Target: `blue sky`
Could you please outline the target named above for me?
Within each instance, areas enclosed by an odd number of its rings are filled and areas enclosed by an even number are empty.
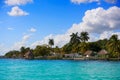
[[[120,24],[120,16],[118,15],[120,12],[120,6],[118,0],[0,0],[0,49],[0,54],[3,54],[8,51],[13,49],[17,50],[22,46],[28,46],[32,48],[34,48],[36,45],[47,44],[49,38],[51,38],[55,39],[55,46],[62,46],[69,41],[69,35],[73,32],[77,32],[86,31],[90,33],[90,37],[91,37],[90,41],[94,41],[99,39],[108,38],[113,34],[115,33],[119,35],[120,33],[120,29],[118,25]],[[96,19],[96,14],[98,14]],[[106,19],[104,22],[104,18]],[[102,12],[101,13],[101,14],[98,13]],[[101,24],[105,23],[104,24],[104,25]],[[92,25],[93,27],[90,26]]]

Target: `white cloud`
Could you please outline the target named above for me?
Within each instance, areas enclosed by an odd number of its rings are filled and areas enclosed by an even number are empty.
[[[12,6],[17,5],[25,5],[25,4],[33,2],[33,0],[5,0],[5,4]]]
[[[100,39],[106,39],[104,38],[109,39],[113,34],[117,34],[119,39],[120,39],[120,32],[109,31],[105,31],[100,35]]]
[[[8,47],[3,44],[0,44],[0,55],[4,55],[5,53],[11,50],[18,50],[23,46],[28,47],[29,46],[28,43],[29,39],[33,36],[29,34],[26,35],[25,35],[21,38],[23,39],[19,41],[14,43],[11,47]]]
[[[0,44],[0,55],[4,55],[4,52],[5,54],[8,50],[9,52],[8,48],[6,48],[4,44]]]
[[[97,2],[98,3],[101,1],[97,0],[71,0],[71,2],[76,4],[87,3]]]
[[[14,30],[14,28],[10,27],[6,29],[10,30]]]
[[[9,17],[10,16],[25,16],[30,14],[26,12],[21,9],[17,6],[14,7],[13,6],[10,12],[8,12]]]
[[[22,41],[26,42],[31,36],[32,35],[24,35],[22,39]]]
[[[114,31],[105,31],[100,35],[100,39],[106,39],[104,38],[108,39],[111,35],[113,32]]]
[[[32,32],[36,32],[37,30],[34,28],[32,28],[28,31]]]
[[[71,0],[71,2],[75,4],[88,3],[97,2],[95,3],[101,4],[101,0]],[[117,2],[117,0],[104,0],[105,2],[113,4]]]
[[[120,8],[118,7],[114,7],[116,6],[112,7],[106,10],[100,7],[95,9],[89,10],[88,9],[85,13],[85,15],[82,19],[82,20],[83,21],[78,24],[73,24],[73,26],[67,31],[70,33],[76,32],[80,32],[84,31],[96,33],[103,33],[103,31],[108,31],[118,29],[120,29],[119,24],[120,26],[120,17],[119,12],[120,14]]]
[[[51,34],[47,36],[42,40],[36,41],[29,46],[32,48],[34,48],[38,45],[48,44],[48,40],[51,38],[53,38],[53,35]]]
[[[117,2],[117,0],[105,0],[105,2],[109,3],[113,3],[112,4]]]
[[[47,36],[42,40],[37,41],[32,44],[31,43],[31,48],[34,48],[38,45],[48,44],[49,39],[52,39],[50,38],[54,39],[54,43],[55,45],[53,46],[57,46],[61,47],[65,44],[69,42],[70,36],[70,34],[66,33],[67,34],[63,34],[53,35],[51,34]]]
[[[27,43],[28,41],[31,37],[31,35],[24,35],[22,38],[22,40],[18,42],[15,42],[13,46],[12,46],[10,50],[18,50],[23,46],[27,46]]]

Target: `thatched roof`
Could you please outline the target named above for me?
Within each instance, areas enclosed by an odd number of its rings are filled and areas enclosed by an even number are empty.
[[[93,51],[89,50],[85,52],[84,55],[91,55]]]
[[[33,51],[28,51],[28,52],[24,54],[26,55],[24,55],[26,59],[33,59],[34,57],[33,53],[31,52]]]
[[[102,50],[98,52],[98,55],[104,55],[109,53],[104,49],[102,49]]]

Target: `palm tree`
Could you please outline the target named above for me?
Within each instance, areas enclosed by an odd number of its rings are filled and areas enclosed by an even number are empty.
[[[26,51],[25,47],[22,46],[20,49],[21,54],[23,54],[24,55]]]
[[[78,36],[78,32],[74,33],[73,32],[70,36],[71,38],[69,44],[71,47],[71,52],[76,53],[77,52],[78,54],[79,50],[79,46],[78,46],[80,42],[80,37]]]
[[[89,37],[87,36],[89,35],[88,32],[81,32],[80,37],[81,41],[84,42],[88,41]]]
[[[76,44],[80,43],[80,37],[78,35],[78,31],[77,33],[73,33],[70,35],[71,39],[70,40],[70,44]]]
[[[89,46],[87,46],[89,45],[85,42],[88,41],[89,37],[88,34],[89,36],[88,32],[81,32],[80,37],[80,39],[82,43],[80,45],[80,49],[82,50],[79,50],[83,53],[86,51]]]
[[[54,40],[53,39],[49,39],[49,45],[52,47],[54,44]]]
[[[119,56],[118,57],[119,59],[120,55],[120,42],[118,38],[118,35],[115,35],[115,34],[111,36],[107,44],[108,51],[110,52],[113,57]]]

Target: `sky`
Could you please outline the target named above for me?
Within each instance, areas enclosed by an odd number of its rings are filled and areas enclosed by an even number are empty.
[[[103,39],[108,38],[108,40],[110,36],[114,34],[117,34],[120,40],[120,4],[119,0],[0,0],[0,55],[4,55],[7,52],[11,50],[18,50],[23,46],[33,48],[33,49],[38,45],[48,44],[48,40],[53,37],[55,45],[53,46],[57,46],[61,47],[70,41],[70,34],[78,32],[86,31],[89,32],[90,40],[88,41],[96,41],[100,39]]]

